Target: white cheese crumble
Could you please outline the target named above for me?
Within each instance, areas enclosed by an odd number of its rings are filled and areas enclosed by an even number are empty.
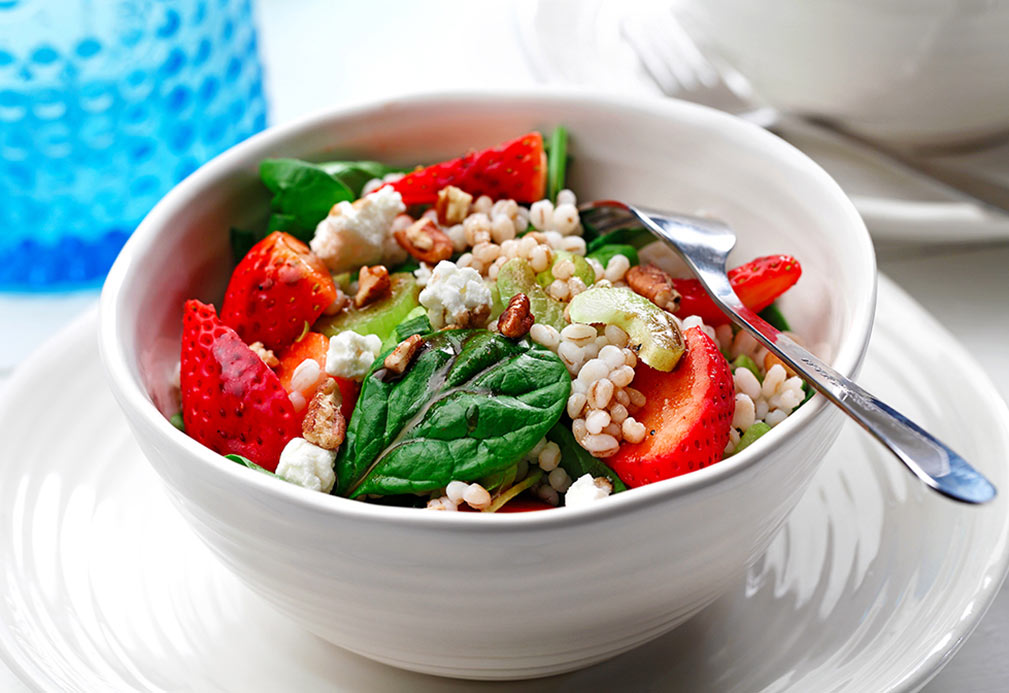
[[[419,297],[419,301],[427,310],[427,315],[434,329],[439,329],[450,324],[457,324],[463,326],[472,326],[471,315],[489,314],[492,299],[490,290],[484,282],[479,272],[471,268],[461,268],[451,261],[440,261],[434,269]]]
[[[351,330],[346,330],[332,337],[329,342],[326,361],[326,373],[332,376],[337,376],[359,381],[363,379],[375,359],[381,351],[382,341],[377,335],[361,335]]]
[[[368,265],[383,262],[388,254],[397,254],[402,252],[390,232],[393,220],[406,209],[399,192],[390,187],[385,187],[367,195],[353,203],[343,202],[334,205],[328,216],[319,223],[310,245],[313,252],[320,257],[332,272],[343,272],[363,264]]]
[[[571,484],[564,496],[566,507],[583,507],[611,495],[612,486],[607,478],[603,477],[594,478],[589,474],[584,474]]]
[[[311,490],[330,493],[334,487],[336,476],[333,468],[337,452],[327,450],[317,446],[300,437],[296,437],[290,440],[283,450],[275,473],[289,482]]]

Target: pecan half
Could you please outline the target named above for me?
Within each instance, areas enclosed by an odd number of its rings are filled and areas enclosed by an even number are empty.
[[[473,196],[454,186],[446,186],[438,192],[435,208],[440,223],[448,226],[461,223],[468,215]]]
[[[673,280],[670,275],[652,264],[634,266],[625,274],[625,281],[632,290],[648,299],[668,312],[675,312],[679,307],[681,297],[674,287]]]
[[[366,266],[361,267],[358,280],[358,290],[355,296],[354,303],[359,308],[374,302],[384,297],[390,292],[391,282],[387,268],[381,264],[370,267]]]
[[[415,334],[400,343],[385,359],[383,364],[385,368],[401,376],[407,369],[415,356],[422,346],[424,340],[419,334]]]
[[[511,298],[506,308],[498,320],[498,330],[503,336],[515,339],[525,336],[531,328],[534,322],[534,317],[531,312],[529,299],[524,293],[519,293]]]
[[[453,252],[453,244],[449,238],[437,225],[431,218],[421,218],[405,229],[394,231],[394,236],[399,245],[415,259],[434,265],[443,260],[449,259]]]
[[[308,405],[302,427],[303,436],[307,441],[327,450],[337,450],[344,440],[346,432],[346,422],[341,411],[342,397],[334,379],[329,377],[318,389]]]

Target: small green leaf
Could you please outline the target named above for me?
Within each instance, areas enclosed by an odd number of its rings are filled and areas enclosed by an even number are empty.
[[[260,165],[261,180],[274,195],[270,205],[275,213],[292,217],[286,222],[303,230],[313,230],[319,222],[327,216],[331,207],[340,201],[352,201],[356,197],[349,187],[318,165],[295,159],[266,159]]]
[[[295,216],[287,214],[272,213],[268,221],[267,226],[268,232],[281,231],[291,235],[306,243],[310,242],[314,236],[316,226],[306,227],[302,226]]]
[[[542,479],[543,475],[543,471],[539,468],[530,471],[527,477],[518,483],[512,486],[495,498],[492,502],[483,512],[496,512],[507,503],[532,486]]]
[[[485,330],[449,330],[431,335],[407,372],[398,378],[383,368],[380,356],[365,379],[336,464],[339,495],[355,497],[365,494],[423,493],[439,489],[454,480],[471,482],[515,464],[560,418],[570,392],[571,381],[565,366],[555,354],[525,339],[514,341]]]
[[[547,197],[554,202],[558,192],[564,188],[567,162],[567,130],[562,126],[557,126],[549,139],[548,148],[547,179]]]
[[[185,432],[185,426],[182,412],[178,412],[169,417],[170,423],[180,431]]]
[[[265,232],[259,232],[240,229],[233,227],[230,230],[230,239],[233,255],[236,262],[240,261],[249,251],[252,247],[267,235]]]
[[[636,249],[631,245],[615,243],[604,245],[593,251],[587,254],[587,258],[595,259],[605,268],[611,259],[617,255],[623,255],[627,257],[632,267],[641,263]]]
[[[404,321],[397,326],[395,331],[396,339],[400,342],[414,335],[423,335],[432,332],[432,326],[426,314],[425,308],[419,307],[413,310]]]
[[[569,422],[565,419],[558,422],[547,434],[547,438],[557,444],[561,450],[560,466],[565,469],[572,481],[586,474],[590,474],[593,478],[602,477],[608,478],[612,484],[614,494],[628,489],[622,480],[603,461],[593,456],[578,444],[571,431]]]
[[[404,170],[373,161],[335,161],[318,164],[321,169],[341,182],[350,189],[355,197],[360,197],[365,184],[372,179],[380,179],[391,173],[401,172]]]
[[[791,331],[790,325],[778,307],[776,303],[773,303],[757,314],[767,322],[780,331]]]
[[[272,476],[279,478],[276,474],[268,470],[246,458],[240,455],[234,454],[229,454],[224,456],[230,460],[246,467],[263,473]]]
[[[588,243],[587,252],[591,253],[607,245],[629,245],[638,250],[648,245],[657,239],[646,229],[639,227],[633,228],[621,228],[596,237]]]

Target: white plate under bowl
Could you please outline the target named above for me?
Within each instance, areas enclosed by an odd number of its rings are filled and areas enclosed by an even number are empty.
[[[634,651],[580,672],[513,685],[522,691],[633,689],[748,691],[905,691],[918,689],[945,664],[971,632],[998,591],[1009,561],[1009,410],[976,364],[941,326],[889,280],[880,281],[876,325],[861,379],[870,389],[940,435],[988,475],[1004,493],[983,508],[960,505],[929,493],[853,424],[846,427],[782,532],[738,585],[682,627]],[[320,640],[277,613],[230,574],[189,530],[137,448],[105,383],[97,352],[95,314],[87,315],[52,340],[13,376],[0,403],[0,654],[24,681],[43,690],[356,691],[419,691],[468,690],[482,684],[414,674],[366,660]],[[430,628],[451,628],[453,614]]]
[[[790,140],[823,167],[846,190],[875,240],[895,242],[959,243],[1009,240],[1009,215],[989,212],[974,204],[956,199],[926,178],[896,169],[884,157],[842,146],[835,139],[798,133]],[[543,82],[581,86],[630,95],[660,94],[660,90],[648,76],[620,28],[622,20],[632,12],[657,11],[655,0],[629,0],[609,3],[604,0],[522,0],[516,4],[517,31],[533,73]],[[965,169],[992,182],[1009,186],[1009,143],[986,150],[942,158],[942,163],[953,168]]]

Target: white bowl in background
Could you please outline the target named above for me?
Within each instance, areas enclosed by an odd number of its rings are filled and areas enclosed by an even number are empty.
[[[183,301],[192,297],[219,303],[231,269],[228,229],[264,223],[270,196],[257,179],[258,164],[264,157],[369,158],[405,164],[430,161],[511,138],[533,128],[569,127],[573,157],[570,182],[581,198],[618,198],[662,209],[708,212],[731,223],[740,237],[737,259],[784,251],[801,259],[805,275],[784,301],[784,310],[808,342],[828,344],[836,369],[854,375],[866,349],[874,308],[876,275],[872,246],[862,221],[837,184],[801,152],[757,127],[704,107],[663,99],[621,100],[580,92],[540,91],[422,95],[329,112],[257,135],[205,165],[168,194],[134,233],[109,275],[101,301],[100,345],[109,380],[140,445],[193,529],[237,576],[283,612],[327,640],[365,656],[403,668],[447,676],[489,679],[536,677],[579,668],[628,650],[674,627],[710,603],[762,553],[806,487],[842,423],[843,414],[817,397],[748,450],[709,468],[614,496],[592,507],[494,516],[385,507],[319,494],[245,470],[173,429],[165,415],[173,411],[168,383],[178,358]]]
[[[921,144],[945,144],[976,139],[1009,130],[1009,52],[1004,48],[1009,29],[1009,2],[952,0],[686,0],[674,0],[677,15],[694,39],[744,75],[761,97],[779,109],[834,118],[859,131],[872,136]]]

